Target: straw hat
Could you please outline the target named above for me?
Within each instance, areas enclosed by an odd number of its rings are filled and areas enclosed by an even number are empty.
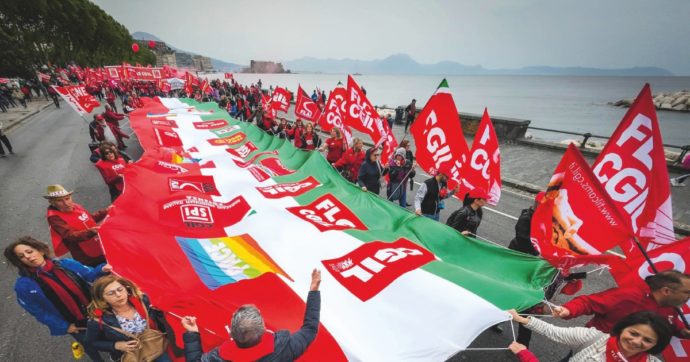
[[[55,185],[51,185],[47,186],[46,193],[47,194],[42,196],[46,199],[50,199],[59,198],[71,195],[74,191],[68,191],[61,185],[57,184]]]

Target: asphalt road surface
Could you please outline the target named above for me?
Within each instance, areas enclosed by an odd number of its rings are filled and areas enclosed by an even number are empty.
[[[108,190],[95,167],[89,160],[89,140],[87,123],[63,102],[60,109],[50,107],[24,122],[8,134],[16,154],[0,160],[0,242],[3,248],[19,236],[29,235],[49,243],[49,234],[45,215],[47,202],[42,196],[48,184],[58,183],[75,192],[74,200],[92,211],[107,207],[109,203]],[[0,309],[2,324],[0,331],[0,361],[72,361],[70,346],[73,340],[68,336],[52,337],[45,326],[38,322],[17,304],[13,287],[17,272],[4,261],[1,268],[0,289],[3,299]],[[531,202],[530,196],[515,190],[504,188],[500,203],[495,207],[487,207],[478,233],[479,237],[506,246],[514,234],[514,225],[521,209],[528,207]],[[551,342],[540,336],[534,334],[530,348],[542,361],[558,361],[569,352],[566,348]],[[508,350],[469,350],[458,353],[451,361],[518,361]],[[489,330],[478,337],[469,348],[505,348],[513,339],[509,323],[505,322],[502,335]],[[608,274],[596,272],[589,275],[582,293],[590,293],[613,287],[614,283]],[[139,157],[142,151],[134,137],[127,141],[129,154],[135,158]],[[454,199],[446,201],[446,208],[442,213],[443,221],[454,210],[460,207],[460,202]],[[555,321],[558,325],[582,326],[587,318],[580,318],[573,321]],[[408,190],[408,201],[413,201],[414,192],[425,178],[419,171],[413,193]],[[571,298],[566,296],[557,296],[554,302],[559,304]],[[127,133],[131,132],[128,127],[122,127]],[[459,305],[458,312],[462,311],[463,306]]]

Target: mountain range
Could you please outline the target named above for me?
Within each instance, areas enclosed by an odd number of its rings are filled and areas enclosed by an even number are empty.
[[[530,66],[511,69],[487,69],[480,65],[466,65],[452,61],[443,61],[432,64],[421,64],[406,54],[395,54],[383,59],[370,60],[344,59],[327,59],[307,57],[282,62],[283,66],[294,73],[298,73],[365,74],[394,74],[417,75],[542,75],[583,76],[673,76],[671,72],[663,68],[653,67],[639,67],[614,69],[579,67]],[[246,66],[211,58],[214,68],[219,71],[239,71]],[[154,35],[146,32],[136,32],[132,34],[133,38],[140,40],[148,40],[163,41]],[[169,47],[176,51],[192,54],[198,53],[181,50],[165,42]]]

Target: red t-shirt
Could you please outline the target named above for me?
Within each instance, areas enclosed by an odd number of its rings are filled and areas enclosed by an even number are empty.
[[[343,153],[343,139],[341,138],[339,139],[331,137],[326,140],[326,144],[328,149],[326,159],[331,163],[338,161],[341,157]]]

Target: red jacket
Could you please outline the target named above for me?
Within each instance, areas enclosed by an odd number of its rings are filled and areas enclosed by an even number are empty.
[[[685,327],[678,317],[673,307],[661,307],[652,296],[648,285],[644,284],[638,286],[619,288],[612,288],[599,293],[580,296],[562,305],[570,311],[570,315],[564,319],[569,319],[584,315],[595,315],[586,325],[588,327],[593,327],[605,333],[609,333],[615,324],[629,314],[641,311],[653,311],[665,318],[674,326],[676,332],[685,329]]]
[[[125,160],[121,157],[113,161],[105,160],[101,159],[95,164],[104,180],[107,185],[115,187],[118,191],[122,191],[124,186],[121,174],[124,170],[126,166]]]
[[[119,126],[119,120],[125,119],[123,118],[126,117],[122,114],[111,111],[105,111],[104,115],[106,122],[114,123],[115,125]]]
[[[343,168],[349,171],[349,180],[353,182],[357,180],[359,171],[361,165],[364,161],[365,156],[365,152],[361,150],[355,154],[354,148],[350,148],[344,153],[340,159],[333,164],[337,168]]]

